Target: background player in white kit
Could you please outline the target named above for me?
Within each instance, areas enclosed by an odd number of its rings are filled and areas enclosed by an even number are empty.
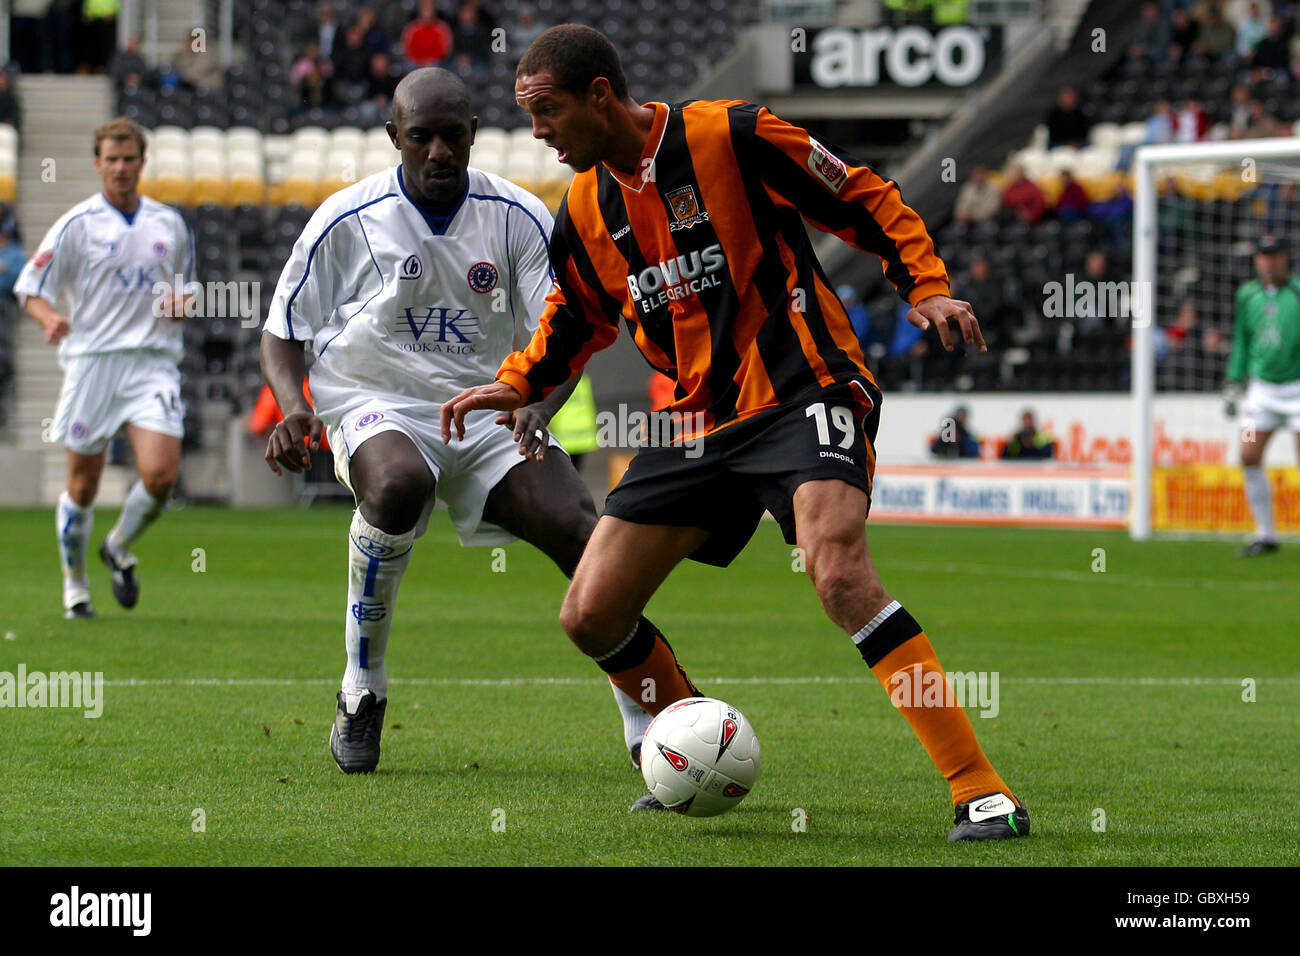
[[[161,282],[170,291],[177,275],[189,278],[193,268],[193,237],[178,211],[137,193],[145,152],[144,130],[131,120],[119,117],[94,131],[94,160],[104,190],[73,207],[55,222],[17,280],[14,291],[30,315],[44,327],[47,342],[58,345],[59,363],[65,375],[51,436],[68,448],[68,484],[57,505],[56,524],[63,574],[63,601],[66,617],[95,617],[85,564],[93,523],[93,508],[108,442],[125,424],[140,477],[129,489],[119,520],[101,545],[98,554],[111,571],[114,596],[123,607],[134,607],[140,593],[130,546],[163,510],[177,477],[184,417],[178,368],[183,346],[178,318],[185,313],[181,289],[159,297],[154,286]],[[67,302],[66,313],[55,309],[59,302]]]
[[[447,504],[462,545],[498,544],[522,537],[545,553],[570,576],[597,521],[591,498],[568,458],[547,434],[546,425],[577,384],[576,377],[544,401],[507,415],[489,411],[469,416],[465,442],[448,448],[440,439],[439,404],[469,385],[489,381],[515,343],[517,318],[533,331],[553,282],[547,255],[552,218],[539,199],[501,178],[467,167],[476,126],[463,80],[448,71],[429,67],[407,75],[396,89],[389,132],[402,163],[330,196],[312,216],[279,280],[262,337],[262,370],[286,417],[269,436],[266,458],[274,471],[303,471],[326,429],[339,476],[358,500],[350,530],[345,669],[330,740],[331,752],[343,772],[370,772],[376,768],[387,697],[386,649],[396,596],[415,539],[424,532],[436,492]],[[633,760],[649,716],[615,687]],[[662,635],[643,616],[633,634],[648,628],[681,680],[690,686]],[[315,410],[308,407],[301,390],[307,341],[314,343],[309,385]]]

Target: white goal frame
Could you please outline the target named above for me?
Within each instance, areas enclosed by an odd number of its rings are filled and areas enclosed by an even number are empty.
[[[1134,163],[1133,277],[1142,308],[1134,308],[1131,322],[1132,342],[1131,364],[1132,426],[1132,446],[1130,534],[1134,540],[1146,540],[1152,537],[1153,423],[1155,371],[1154,320],[1157,310],[1156,264],[1157,260],[1157,167],[1203,163],[1233,163],[1240,166],[1245,159],[1264,160],[1291,158],[1300,161],[1300,137],[1288,137],[1203,143],[1148,145],[1136,149]]]

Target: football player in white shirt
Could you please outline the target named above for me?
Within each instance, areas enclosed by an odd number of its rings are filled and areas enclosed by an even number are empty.
[[[468,417],[465,443],[445,446],[440,436],[439,405],[468,385],[489,381],[515,342],[516,318],[532,331],[553,283],[546,250],[553,220],[541,201],[508,181],[467,166],[477,124],[463,80],[448,71],[429,67],[406,75],[396,90],[388,131],[402,163],[333,194],[315,211],[280,278],[262,336],[262,368],[285,417],[269,437],[266,459],[275,473],[304,471],[326,432],[339,476],[358,501],[350,526],[345,638],[347,660],[330,738],[331,753],[345,774],[375,770],[387,699],[385,656],[397,591],[415,539],[424,532],[436,492],[446,503],[462,544],[495,544],[521,538],[537,546],[571,577],[597,519],[591,498],[568,457],[546,431],[551,417],[573,391],[577,376],[543,401],[509,414],[486,412]],[[634,765],[649,717],[638,704],[614,687]],[[658,652],[675,665],[670,646],[643,616],[630,637],[653,633]],[[302,392],[307,341],[315,357],[309,380],[314,411]],[[621,673],[616,653],[600,664],[613,677]],[[637,807],[656,808],[645,796]]]
[[[93,525],[93,507],[109,440],[125,425],[140,475],[128,491],[119,520],[99,548],[100,557],[110,570],[114,595],[122,607],[133,608],[139,595],[135,556],[128,549],[164,509],[178,473],[184,412],[180,392],[181,327],[185,300],[181,290],[173,290],[176,275],[188,278],[193,268],[193,239],[179,211],[137,193],[145,152],[144,130],[128,118],[117,118],[94,131],[94,163],[104,190],[75,206],[56,221],[17,280],[14,291],[29,314],[44,327],[47,342],[58,345],[59,363],[65,374],[51,435],[68,448],[67,488],[57,501],[56,524],[63,574],[63,604],[67,618],[94,618],[85,560]]]

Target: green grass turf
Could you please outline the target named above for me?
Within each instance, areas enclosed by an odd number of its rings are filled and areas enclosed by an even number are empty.
[[[91,567],[98,621],[63,621],[50,511],[2,512],[0,671],[102,671],[109,683],[100,719],[61,709],[0,709],[0,864],[309,864],[1283,865],[1300,857],[1293,810],[1300,769],[1300,549],[1240,562],[1227,542],[1131,542],[1121,533],[873,526],[869,538],[886,584],[927,628],[947,670],[998,671],[1000,714],[972,720],[986,751],[1032,812],[1033,837],[994,845],[950,845],[948,790],[849,642],[827,620],[774,525],[767,523],[729,571],[683,564],[649,608],[702,688],[743,708],[761,736],[764,768],[754,791],[736,811],[711,820],[626,812],[643,787],[628,765],[609,687],[557,628],[562,576],[527,545],[508,547],[505,573],[493,573],[491,550],[461,549],[441,512],[418,547],[400,598],[387,660],[392,682],[380,772],[360,778],[339,774],[325,746],[342,656],[346,509],[246,512],[192,507],[167,514],[138,545],[143,599],[131,613],[115,606],[103,567]],[[116,516],[100,508],[93,549]],[[1242,678],[1257,680],[1255,703],[1242,702]],[[1105,548],[1106,572],[1093,572],[1096,548]],[[207,831],[193,832],[194,810],[203,809]],[[806,832],[793,832],[795,810],[806,813]],[[192,570],[200,547],[207,569]]]

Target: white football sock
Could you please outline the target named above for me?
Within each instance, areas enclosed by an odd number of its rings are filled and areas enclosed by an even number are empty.
[[[85,566],[89,540],[93,529],[94,506],[82,507],[73,502],[65,490],[60,494],[56,510],[56,532],[58,539],[62,570],[65,581],[78,582],[89,593]]]
[[[629,751],[643,740],[646,731],[653,718],[638,704],[611,682],[611,687],[623,720],[625,743]]]
[[[124,502],[120,517],[108,536],[108,547],[117,556],[123,556],[128,552],[131,545],[153,522],[164,510],[167,502],[153,497],[146,489],[142,481],[138,480],[130,488]]]
[[[387,696],[387,676],[384,661],[397,592],[410,558],[415,529],[399,535],[392,535],[375,528],[366,521],[358,508],[354,513],[349,534],[349,560],[347,614],[345,641],[348,661],[341,687],[345,689],[368,688],[381,700]]]
[[[1266,470],[1262,466],[1244,467],[1246,497],[1257,526],[1257,539],[1274,540],[1276,536],[1271,496],[1271,491]]]

